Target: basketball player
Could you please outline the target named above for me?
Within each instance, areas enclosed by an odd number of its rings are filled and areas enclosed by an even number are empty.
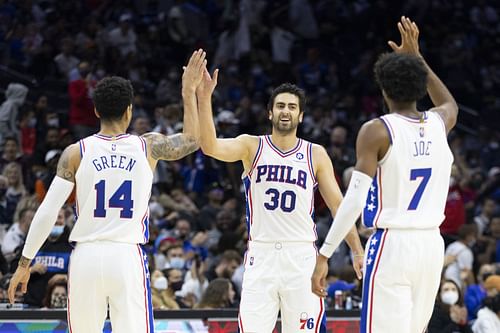
[[[333,215],[343,197],[335,180],[332,164],[324,148],[296,137],[297,126],[302,122],[305,105],[305,96],[302,90],[291,84],[282,84],[273,91],[268,106],[268,116],[272,123],[272,134],[264,136],[241,135],[235,138],[217,139],[212,114],[210,98],[217,81],[217,70],[212,79],[207,71],[197,93],[200,118],[201,147],[205,154],[226,162],[242,161],[244,168],[243,182],[246,190],[247,225],[249,232],[248,250],[245,257],[245,269],[240,306],[239,327],[241,332],[270,332],[274,329],[278,312],[281,311],[282,332],[317,332],[326,325],[323,300],[310,291],[311,277],[317,253],[314,243],[317,238],[313,217],[314,211],[314,192],[317,186]],[[363,251],[355,226],[346,239],[355,256],[354,266],[360,278]]]
[[[415,23],[403,16],[398,26],[402,40],[401,46],[388,42],[395,53],[381,55],[375,66],[375,75],[389,109],[389,114],[365,123],[359,131],[356,145],[357,161],[346,195],[340,206],[335,221],[320,251],[312,280],[313,291],[320,296],[326,296],[323,290],[327,271],[327,260],[361,213],[364,225],[375,229],[365,247],[365,257],[361,332],[384,333],[390,332],[407,333],[423,333],[432,313],[435,297],[439,287],[444,255],[444,243],[438,228],[443,220],[453,157],[447,142],[447,135],[456,123],[458,111],[456,102],[446,87],[424,61],[419,51],[418,42],[419,31]],[[427,91],[435,107],[423,112],[417,110],[416,101],[425,96]]]
[[[147,258],[141,246],[148,242],[148,203],[150,195],[154,168],[158,160],[176,160],[198,149],[199,129],[195,91],[202,78],[205,61],[205,52],[199,50],[194,52],[183,74],[184,125],[183,134],[167,136],[151,132],[140,137],[125,133],[132,118],[133,89],[130,82],[120,77],[105,78],[98,83],[93,97],[96,115],[100,118],[100,132],[67,147],[60,158],[56,175],[45,198],[34,218],[26,240],[19,266],[12,279],[8,291],[11,304],[18,285],[26,292],[31,261],[48,235],[56,219],[57,212],[76,185],[76,201],[77,221],[70,235],[70,241],[76,243],[70,259],[68,290],[68,330],[73,333],[101,333],[107,313],[108,305],[113,332],[153,332],[154,328]]]

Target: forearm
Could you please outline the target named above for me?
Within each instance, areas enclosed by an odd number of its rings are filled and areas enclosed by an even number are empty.
[[[23,257],[29,259],[33,259],[40,248],[48,236],[56,221],[58,213],[73,189],[74,184],[56,175],[51,185],[44,200],[38,209],[34,217],[30,227],[22,253]]]
[[[192,89],[187,88],[183,88],[182,93],[184,109],[183,126],[183,134],[190,136],[192,136],[198,143],[199,141],[200,134],[199,129],[200,127],[198,117],[198,110],[195,91]]]
[[[456,106],[456,102],[454,98],[450,92],[444,84],[430,67],[422,57],[422,59],[428,72],[427,91],[434,105],[437,107],[448,103]]]
[[[361,172],[355,171],[352,176],[351,182],[344,198],[338,210],[333,223],[328,233],[324,243],[320,250],[321,254],[326,257],[331,257],[332,254],[353,227],[365,204],[367,194],[372,181],[371,177]]]
[[[348,233],[345,239],[348,245],[352,252],[355,256],[359,255],[363,255],[364,251],[358,234],[356,226],[354,225]]]
[[[215,146],[216,142],[216,131],[214,123],[213,116],[212,107],[210,98],[200,98],[198,102],[199,104],[200,116],[199,117],[200,124],[204,124],[200,128],[200,145],[204,153],[210,155],[211,149]]]

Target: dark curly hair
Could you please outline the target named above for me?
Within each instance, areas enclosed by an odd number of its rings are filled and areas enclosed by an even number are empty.
[[[383,53],[378,59],[375,65],[374,70],[376,82],[389,98],[396,102],[408,103],[417,101],[426,95],[426,89],[427,85],[428,73],[422,60],[415,56],[407,54],[389,53]]]
[[[300,112],[304,112],[306,104],[306,98],[304,90],[293,84],[289,83],[283,83],[277,87],[273,90],[268,103],[267,107],[268,111],[272,111],[274,102],[276,96],[282,93],[289,93],[297,96],[299,100],[299,106]]]
[[[107,77],[99,81],[93,94],[93,101],[96,109],[102,121],[112,121],[119,120],[125,112],[128,106],[132,104],[134,94],[132,85],[130,81],[120,77],[114,76]]]

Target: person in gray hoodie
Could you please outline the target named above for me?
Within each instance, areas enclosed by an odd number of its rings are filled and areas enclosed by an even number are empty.
[[[16,123],[19,109],[24,103],[28,93],[28,89],[25,85],[18,83],[10,83],[7,88],[5,92],[6,99],[0,107],[0,145],[2,144],[5,137],[10,136],[14,136],[19,137],[19,130]]]

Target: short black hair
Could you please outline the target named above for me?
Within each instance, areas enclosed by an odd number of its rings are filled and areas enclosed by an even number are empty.
[[[379,86],[386,94],[389,98],[396,102],[408,103],[417,101],[426,95],[427,87],[428,72],[423,61],[419,57],[407,54],[391,53],[383,53],[378,59],[374,67],[375,79]]]
[[[113,76],[102,79],[97,85],[93,94],[93,99],[94,105],[102,121],[112,121],[120,119],[126,111],[128,106],[132,104],[134,95],[132,85],[130,81],[118,76]]]
[[[272,111],[274,103],[276,96],[282,93],[289,93],[294,95],[298,97],[299,101],[299,108],[300,112],[304,112],[306,104],[306,98],[304,90],[293,84],[289,83],[283,83],[274,89],[271,94],[267,107],[268,111]]]

